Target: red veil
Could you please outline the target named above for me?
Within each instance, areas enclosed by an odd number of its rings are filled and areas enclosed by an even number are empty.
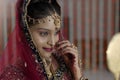
[[[38,53],[31,40],[29,36],[29,33],[26,26],[26,21],[24,16],[26,15],[26,10],[25,12],[26,6],[26,4],[27,6],[30,0],[18,0],[17,4],[16,5],[16,25],[14,30],[11,34],[9,38],[8,43],[4,51],[2,56],[0,58],[0,80],[47,80],[47,78],[45,72],[44,66],[41,64],[43,64],[41,60],[37,54]],[[64,76],[64,80],[70,80],[73,78],[68,78]],[[65,65],[60,66],[64,68],[60,70],[63,71],[64,71],[65,68]]]
[[[23,30],[21,23],[21,16],[22,10],[21,10],[24,2],[22,1],[24,0],[18,0],[17,4],[16,5],[17,9],[16,7],[16,25],[14,30],[11,34],[8,41],[7,46],[4,51],[2,56],[0,58],[0,80],[14,80],[12,79],[17,80],[17,79],[20,80],[32,80],[36,79],[34,80],[39,80],[40,75],[39,78],[37,72],[37,71],[35,67],[36,67],[35,60],[33,56],[31,56],[33,52],[32,51],[29,46],[25,36]],[[42,79],[42,74],[41,77]],[[29,74],[30,73],[32,74]],[[25,75],[27,76],[24,76]]]

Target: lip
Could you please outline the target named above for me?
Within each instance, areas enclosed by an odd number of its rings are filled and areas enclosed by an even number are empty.
[[[49,48],[43,47],[44,50],[48,52],[52,52],[53,50],[53,48]]]

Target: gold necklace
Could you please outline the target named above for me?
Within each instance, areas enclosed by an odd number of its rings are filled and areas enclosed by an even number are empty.
[[[53,74],[51,70],[52,65],[51,62],[48,64],[47,65],[47,60],[43,59],[43,61],[45,68],[48,79],[51,79],[53,76]]]

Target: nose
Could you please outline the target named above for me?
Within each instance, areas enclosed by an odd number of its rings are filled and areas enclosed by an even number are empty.
[[[55,45],[55,39],[53,35],[52,37],[50,37],[48,41],[48,45],[50,45],[52,47],[56,46]]]

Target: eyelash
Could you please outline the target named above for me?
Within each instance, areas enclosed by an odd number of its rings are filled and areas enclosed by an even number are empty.
[[[48,36],[48,32],[40,32],[40,36],[44,36],[42,37]]]
[[[49,33],[47,32],[40,32],[40,36],[45,37],[49,35]],[[54,35],[58,35],[60,32],[60,31],[58,31],[54,33],[56,34]]]
[[[57,35],[61,32],[59,31],[58,31],[54,34]]]

